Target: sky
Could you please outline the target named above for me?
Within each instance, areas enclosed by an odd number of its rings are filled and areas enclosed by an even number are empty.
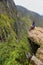
[[[22,6],[28,9],[29,10],[33,11],[41,15],[43,15],[43,0],[14,0],[15,4],[18,5]]]

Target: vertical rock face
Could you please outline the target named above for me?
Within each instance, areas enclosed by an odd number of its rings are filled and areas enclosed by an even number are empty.
[[[5,13],[6,8],[5,7],[3,3],[3,0],[0,0],[0,14]]]
[[[15,17],[17,12],[16,13],[16,8],[15,4],[13,0],[0,0],[0,15],[2,13],[6,13],[7,10],[7,12],[11,17]]]

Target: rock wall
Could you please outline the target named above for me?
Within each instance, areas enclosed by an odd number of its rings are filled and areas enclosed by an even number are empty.
[[[12,17],[12,18],[16,17],[17,13],[16,7],[14,1],[12,0],[4,0],[0,1],[0,14],[8,12],[6,13]]]

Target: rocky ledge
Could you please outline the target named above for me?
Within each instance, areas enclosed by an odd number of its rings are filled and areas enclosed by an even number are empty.
[[[33,30],[29,31],[28,32],[28,38],[32,41],[30,42],[34,42],[34,44],[37,44],[41,46],[37,49],[36,53],[36,57],[43,62],[43,28],[39,27],[35,27]]]

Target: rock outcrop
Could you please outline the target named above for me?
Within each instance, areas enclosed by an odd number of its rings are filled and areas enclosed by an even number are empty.
[[[35,44],[40,45],[40,49],[39,47],[36,52],[36,57],[42,61],[43,63],[43,28],[39,27],[35,27],[33,30],[29,31],[28,32],[28,36],[32,43],[33,41],[34,43]]]
[[[6,11],[8,15],[13,18],[17,16],[14,14],[17,14],[16,6],[15,5],[14,0],[1,0],[0,3],[0,14],[4,14],[2,13],[6,14]]]
[[[43,64],[38,58],[33,55],[31,59],[32,64],[35,65],[43,65]]]

